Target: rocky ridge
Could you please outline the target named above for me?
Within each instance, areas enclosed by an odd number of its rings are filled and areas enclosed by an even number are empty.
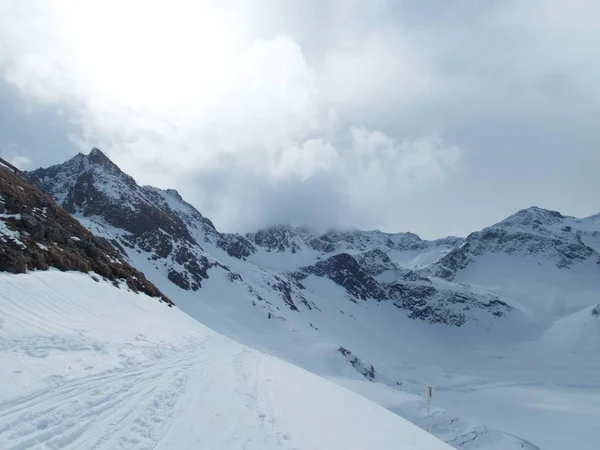
[[[153,296],[172,306],[171,300],[164,295],[140,272],[129,265],[118,251],[107,241],[92,234],[56,204],[52,198],[41,192],[21,177],[0,166],[0,270],[15,273],[23,273],[29,270],[46,270],[53,268],[63,271],[93,272],[98,275],[112,281],[119,287],[119,282],[124,282],[131,290]]]
[[[457,273],[476,261],[479,256],[486,254],[500,254],[522,256],[540,256],[560,268],[568,269],[586,261],[592,260],[600,264],[600,231],[591,226],[592,218],[580,219],[564,216],[556,211],[549,211],[534,206],[520,211],[506,219],[492,226],[470,234],[461,246],[454,249],[425,270],[427,274],[446,279],[450,281],[454,280]]]

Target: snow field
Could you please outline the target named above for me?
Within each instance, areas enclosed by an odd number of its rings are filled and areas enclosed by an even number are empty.
[[[5,381],[0,386],[0,448],[12,450],[38,448],[92,449],[245,449],[249,450],[294,449],[395,449],[442,450],[450,447],[386,409],[333,383],[292,365],[239,344],[210,330],[176,308],[170,308],[144,295],[133,294],[124,287],[117,289],[102,281],[95,282],[89,275],[49,271],[18,275],[0,274],[0,378]]]

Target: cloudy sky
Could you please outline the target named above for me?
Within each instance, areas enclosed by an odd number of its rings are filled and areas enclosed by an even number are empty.
[[[174,188],[225,231],[244,231],[276,223],[308,224],[317,227],[338,226],[415,232],[426,238],[465,234],[499,220],[521,208],[535,205],[582,217],[600,212],[600,32],[600,3],[596,0],[343,0],[169,1],[135,0],[0,0],[0,154],[25,169],[59,163],[96,145],[140,183]]]

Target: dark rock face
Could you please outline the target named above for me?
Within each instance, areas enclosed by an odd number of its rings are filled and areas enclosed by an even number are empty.
[[[292,227],[281,227],[272,227],[264,230],[260,230],[254,234],[248,234],[247,237],[258,246],[262,247],[269,251],[283,252],[290,248],[291,253],[295,253],[300,249],[299,244],[293,241],[296,234]]]
[[[470,252],[471,243],[467,240],[461,247],[453,250],[443,257],[430,269],[426,269],[425,272],[452,282],[455,276],[458,271],[465,268],[468,264],[474,260]]]
[[[382,250],[377,248],[358,255],[356,256],[356,260],[362,267],[366,271],[372,276],[376,276],[388,271],[396,271],[400,269],[392,262],[387,254]]]
[[[281,293],[285,303],[292,311],[299,312],[299,310],[295,304],[292,297],[292,290],[289,282],[286,282],[277,277],[275,283],[270,284],[271,288]]]
[[[108,241],[94,236],[54,202],[51,198],[24,180],[4,168],[0,168],[0,198],[2,198],[1,218],[2,226],[9,230],[10,234],[0,232],[0,270],[15,273],[22,273],[28,270],[47,270],[51,267],[64,271],[73,270],[87,273],[93,271],[106,278],[115,282],[123,279],[134,292],[143,292],[153,297],[157,297],[171,306],[172,302],[164,295],[138,271],[133,268],[123,260],[120,254]]]
[[[375,381],[376,375],[375,370],[373,365],[367,365],[357,357],[349,350],[343,347],[339,347],[338,350],[345,358],[354,368],[358,372],[369,381]]]
[[[432,323],[441,323],[456,326],[463,326],[468,319],[467,312],[476,309],[486,310],[497,317],[502,317],[513,309],[509,305],[495,297],[483,298],[472,293],[437,289],[430,285],[418,284],[406,284],[394,283],[389,288],[389,295],[393,302],[394,306],[407,311],[410,318],[423,320]]]
[[[331,257],[324,261],[321,261],[312,266],[305,267],[294,273],[296,279],[301,280],[312,274],[321,277],[327,277],[337,284],[345,288],[348,293],[354,298],[358,298],[363,300],[372,299],[379,301],[387,299],[387,294],[377,281],[366,271],[360,266],[356,259],[346,253],[341,253]]]
[[[591,312],[592,316],[596,317],[600,317],[600,302]]]
[[[430,279],[417,271],[411,270],[409,270],[402,275],[402,280],[409,282],[415,282],[426,283],[431,284],[432,283]]]
[[[217,240],[217,246],[225,250],[227,254],[238,259],[244,259],[256,252],[256,247],[248,240],[238,235],[219,233]]]

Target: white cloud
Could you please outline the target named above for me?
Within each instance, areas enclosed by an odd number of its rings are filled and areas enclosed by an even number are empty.
[[[372,34],[356,51],[335,50],[323,60],[324,64],[310,64],[296,38],[280,29],[266,30],[251,12],[236,6],[226,9],[215,2],[71,2],[60,0],[53,2],[36,1],[37,14],[28,14],[19,6],[10,8],[2,26],[13,47],[4,57],[5,77],[28,95],[45,102],[67,106],[82,132],[72,140],[84,150],[97,145],[140,180],[165,186],[178,184],[178,180],[200,178],[228,188],[214,189],[202,181],[191,184],[206,189],[205,195],[197,195],[199,206],[228,228],[248,218],[263,202],[280,203],[292,191],[298,204],[298,195],[317,196],[311,185],[330,190],[329,199],[343,202],[344,208],[326,220],[342,221],[392,200],[392,196],[427,183],[436,183],[457,167],[459,151],[435,137],[401,141],[380,132],[341,124],[333,106],[370,97],[381,99],[393,85],[397,101],[427,88],[417,56],[406,45],[398,58],[390,59],[387,38],[400,45],[399,35]],[[284,213],[258,221],[301,219]],[[35,35],[22,34],[23,26],[36,24]],[[217,203],[207,201],[207,197],[219,198]],[[304,220],[317,221],[312,213]]]
[[[428,2],[410,4],[385,1],[222,2],[210,1],[116,1],[26,0],[0,3],[0,65],[3,77],[32,100],[63,110],[80,129],[71,139],[81,151],[97,145],[141,182],[178,187],[221,226],[232,230],[276,221],[317,222],[432,231],[431,220],[409,222],[399,203],[422,204],[422,209],[448,208],[456,223],[464,221],[467,195],[480,209],[489,203],[489,195],[511,195],[505,205],[523,201],[512,170],[497,178],[498,188],[488,182],[497,166],[498,152],[533,155],[544,139],[520,139],[521,129],[557,130],[570,126],[564,135],[574,136],[600,100],[597,35],[598,3],[591,0],[523,2],[510,0],[492,5],[455,2],[452,8],[431,9]],[[558,161],[562,150],[555,150],[543,161]],[[424,132],[433,126],[442,128],[445,136]],[[558,172],[543,169],[551,182]],[[508,142],[489,136],[502,134]]]

